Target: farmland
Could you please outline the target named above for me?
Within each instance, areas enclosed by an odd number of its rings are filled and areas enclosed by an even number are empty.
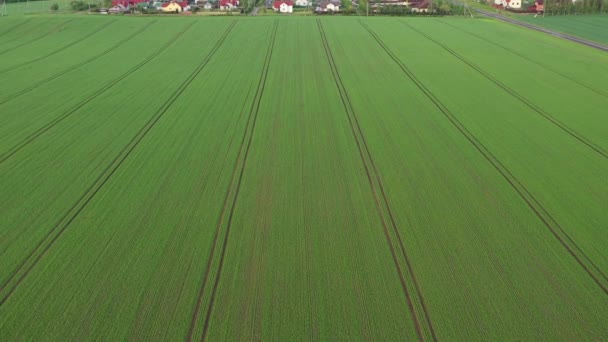
[[[6,15],[11,16],[18,16],[30,14],[41,13],[48,13],[50,9],[51,3],[58,3],[60,10],[69,9],[69,2],[66,0],[53,1],[43,0],[41,1],[21,1],[9,3],[6,4]]]
[[[530,23],[539,26],[565,33],[570,34],[601,43],[608,44],[608,22],[605,15],[563,15],[551,16],[547,15],[541,18],[535,18],[530,15],[524,15],[522,16],[517,16],[516,19]]]
[[[0,303],[0,340],[418,340],[608,340],[608,71],[607,54],[571,42],[488,19],[436,18],[272,17],[247,18],[54,16],[0,18]]]

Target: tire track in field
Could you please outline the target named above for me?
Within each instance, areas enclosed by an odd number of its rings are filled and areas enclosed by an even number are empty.
[[[111,52],[129,41],[135,37],[143,32],[153,24],[157,21],[155,20],[149,22],[141,28],[129,36],[126,37],[107,49],[96,55],[90,58],[72,66],[57,73],[35,84],[23,89],[4,98],[0,100],[0,106],[12,100],[37,88],[55,79],[64,75],[69,72],[94,61],[103,56]]]
[[[575,36],[556,31],[546,28],[534,25],[507,17],[497,13],[493,13],[488,11],[477,8],[473,9],[484,16],[497,19],[505,22],[523,27],[548,34],[552,36],[564,39],[590,47],[606,52],[608,52],[608,46],[592,41],[588,40]]]
[[[381,221],[390,251],[399,276],[402,288],[407,300],[408,307],[412,316],[418,337],[423,341],[428,339],[436,341],[437,339],[420,287],[414,273],[411,261],[406,251],[387,197],[378,170],[368,146],[355,111],[339,73],[324,30],[321,20],[317,18],[317,23],[324,48],[336,86],[340,94],[341,99],[367,176]],[[402,270],[399,253],[401,254],[406,270]],[[422,315],[418,314],[422,310]]]
[[[28,61],[20,63],[5,69],[0,70],[0,76],[8,72],[27,65],[40,61],[54,55],[67,49],[72,46],[77,44],[89,38],[102,31],[108,27],[112,24],[116,22],[116,20],[111,20],[100,26],[95,28],[91,33],[88,33],[82,37],[79,38],[44,55]]]
[[[39,18],[35,20],[38,21],[32,26],[27,26],[23,29],[24,31],[22,32],[17,36],[9,39],[5,41],[0,41],[0,45],[8,44],[14,42],[14,41],[22,39],[23,36],[26,36],[31,33],[31,31],[35,30],[42,26],[48,22],[52,20],[47,18],[45,19],[39,19]],[[31,18],[27,20],[28,22],[32,20]],[[10,32],[5,32],[8,33]]]
[[[474,37],[485,42],[498,47],[532,63],[539,67],[554,73],[563,77],[602,96],[608,97],[608,92],[604,92],[603,90],[597,89],[587,84],[558,71],[545,65],[514,50],[502,45],[492,41],[482,36],[472,32],[470,32],[459,27],[442,20],[438,21],[444,24],[451,27],[464,33]]]
[[[33,39],[17,45],[0,52],[0,56],[7,53],[24,46],[35,42],[41,39],[46,37],[51,34],[56,32],[62,26],[74,20],[73,19],[71,19],[63,21],[56,25],[51,29],[39,36]]]
[[[608,153],[604,149],[574,130],[551,115],[520,94],[503,83],[472,62],[448,47],[421,31],[402,21],[401,22],[402,24],[439,46],[458,59],[473,69],[507,93],[521,102],[557,127],[602,156],[603,157],[608,159]]]
[[[2,32],[0,32],[0,36],[1,36],[10,32],[11,31],[16,29],[31,21],[32,19],[30,18],[25,20],[24,20],[19,23],[10,27]]]
[[[530,192],[491,151],[482,144],[475,135],[470,132],[458,119],[411,71],[384,43],[371,28],[360,21],[361,25],[366,29],[382,48],[400,68],[403,72],[449,121],[484,157],[504,178],[542,222],[551,233],[601,289],[608,296],[608,278],[582,250],[534,196]]]
[[[69,226],[86,207],[138,145],[173,104],[198,75],[208,63],[218,50],[236,24],[237,20],[234,20],[219,39],[207,55],[146,123],[131,140],[118,154],[97,178],[93,183],[68,210],[58,222],[40,242],[36,247],[12,274],[6,282],[0,288],[0,307],[6,302],[25,278]],[[183,33],[195,24],[195,20],[180,33]]]
[[[264,64],[253,101],[247,118],[246,125],[232,172],[229,186],[224,199],[206,267],[194,310],[188,334],[187,341],[193,340],[205,298],[208,298],[204,317],[204,321],[202,329],[201,340],[205,340],[208,332],[210,320],[222,271],[235,209],[252,141],[261,101],[264,92],[278,27],[278,20],[275,20],[271,30],[271,36],[266,52]],[[225,231],[220,247],[218,243],[223,229]],[[212,274],[213,268],[217,271]]]
[[[0,156],[0,165],[36,139],[41,135],[45,133],[87,104],[110,89],[121,81],[137,71],[154,59],[183,35],[187,31],[193,26],[195,22],[192,22],[181,31],[172,37],[162,46],[144,60],[131,69],[115,78],[62,114],[38,129]]]

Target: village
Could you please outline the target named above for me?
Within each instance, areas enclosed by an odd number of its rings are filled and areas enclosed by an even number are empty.
[[[148,0],[113,0],[109,9],[101,9],[100,14],[126,14],[136,12],[147,13],[187,14],[205,12],[222,14],[237,12],[243,12],[243,6],[239,0],[196,0],[178,1],[172,0],[168,1]],[[335,14],[343,12],[344,2],[339,0],[264,0],[262,9],[279,14],[290,14],[296,12],[303,12],[321,14]],[[369,4],[369,10],[373,12],[385,7],[400,7],[416,13],[428,13],[432,0],[380,0]],[[353,0],[348,3],[350,9],[359,5],[358,0]]]

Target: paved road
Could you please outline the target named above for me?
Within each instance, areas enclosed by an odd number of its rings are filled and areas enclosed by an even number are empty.
[[[494,18],[513,24],[521,26],[552,35],[561,38],[569,40],[575,42],[597,49],[608,52],[608,46],[607,46],[594,42],[577,37],[562,33],[551,30],[530,24],[506,17],[499,14],[494,13],[487,11],[479,9],[474,9],[479,13],[485,16]]]

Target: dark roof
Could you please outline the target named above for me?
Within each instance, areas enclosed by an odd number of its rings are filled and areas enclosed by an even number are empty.
[[[113,0],[112,2],[112,6],[121,5],[126,7],[130,5],[135,5],[139,3],[146,2],[148,1],[146,0]]]
[[[429,0],[423,0],[420,2],[411,5],[412,8],[424,9],[428,8],[430,4]]]
[[[318,3],[317,7],[324,8],[325,8],[330,4],[334,5],[335,6],[340,6],[341,4],[340,2],[328,1],[323,1],[319,3]]]

